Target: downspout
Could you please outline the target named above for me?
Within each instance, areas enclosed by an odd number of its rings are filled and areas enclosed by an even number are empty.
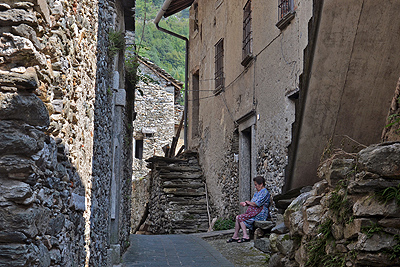
[[[161,9],[157,15],[154,21],[155,24],[158,30],[178,38],[184,40],[186,45],[185,58],[185,83],[184,116],[184,145],[186,150],[187,148],[187,117],[188,111],[187,113],[188,107],[188,59],[189,45],[189,41],[186,37],[170,31],[166,29],[159,26],[159,23],[163,15],[164,15],[168,8],[172,0],[166,0],[163,5]]]

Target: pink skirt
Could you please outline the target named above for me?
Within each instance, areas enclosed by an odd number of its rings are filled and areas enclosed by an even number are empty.
[[[261,212],[263,208],[261,207],[257,207],[249,206],[244,214],[241,214],[237,216],[238,221],[241,222],[245,221],[253,217],[254,217]]]

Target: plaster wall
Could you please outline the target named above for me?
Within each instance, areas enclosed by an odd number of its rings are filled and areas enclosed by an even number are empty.
[[[331,151],[335,148],[342,148],[349,152],[355,152],[364,146],[380,142],[382,130],[385,125],[387,109],[390,105],[400,70],[400,64],[394,55],[398,54],[400,49],[398,45],[400,22],[393,19],[400,10],[400,4],[396,1],[387,1],[381,2],[364,0],[366,1],[324,1],[309,85],[305,102],[305,107],[295,162],[295,166],[290,184],[292,188],[314,183],[318,180],[316,170],[324,151]]]
[[[278,21],[278,1],[252,1],[252,17],[253,59],[246,67],[242,66],[243,8],[247,1],[227,1],[199,0],[197,10],[199,30],[194,32],[194,19],[190,23],[190,73],[199,73],[199,125],[191,125],[191,114],[193,99],[192,84],[189,88],[188,128],[189,148],[198,149],[200,160],[214,207],[214,214],[221,216],[231,215],[238,210],[237,201],[250,197],[253,177],[260,174],[266,176],[268,189],[274,194],[280,193],[283,185],[284,169],[287,159],[287,147],[290,143],[291,125],[294,120],[294,104],[287,96],[297,89],[302,68],[303,50],[307,44],[307,25],[312,13],[312,0],[295,1],[296,15],[289,25],[281,31],[275,25]],[[214,95],[214,64],[215,51],[214,46],[222,37],[224,41],[224,63],[225,90],[218,95]],[[243,130],[250,131],[251,140],[250,153],[251,160],[240,155],[245,154],[234,141],[237,135],[241,138]],[[241,160],[250,160],[250,169],[238,175]],[[199,136],[191,139],[193,127],[198,127]],[[247,188],[239,195],[239,184],[248,184]],[[194,5],[190,10],[191,18],[196,18]]]

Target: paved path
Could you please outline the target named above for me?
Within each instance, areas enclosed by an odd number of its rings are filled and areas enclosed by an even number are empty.
[[[130,240],[130,246],[127,252],[124,254],[122,266],[127,267],[135,266],[150,267],[172,266],[201,267],[230,267],[235,266],[225,258],[213,247],[205,241],[198,237],[191,235],[131,235]]]

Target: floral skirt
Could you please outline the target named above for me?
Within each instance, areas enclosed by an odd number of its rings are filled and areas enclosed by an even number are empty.
[[[261,207],[257,207],[249,206],[244,214],[241,214],[237,216],[237,218],[239,222],[243,222],[249,219],[254,217],[261,212],[263,208]]]

